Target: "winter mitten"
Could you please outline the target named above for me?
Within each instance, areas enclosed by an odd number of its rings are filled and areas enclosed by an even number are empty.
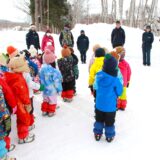
[[[28,105],[26,105],[24,106],[26,111],[29,113],[31,112],[32,108],[30,104]]]
[[[11,129],[11,119],[10,115],[5,115],[3,119],[3,123],[4,129],[7,134],[10,133]]]
[[[45,87],[42,83],[40,86],[39,92],[40,91],[44,91]]]

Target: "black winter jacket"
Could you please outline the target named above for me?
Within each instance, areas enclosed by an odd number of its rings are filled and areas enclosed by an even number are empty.
[[[125,43],[125,32],[120,26],[119,30],[118,28],[115,28],[112,32],[111,37],[111,41],[113,48],[120,46],[123,46]]]
[[[26,40],[27,48],[29,49],[31,45],[35,45],[34,46],[37,50],[40,49],[39,36],[37,32],[30,30],[26,35]]]
[[[154,40],[154,37],[152,32],[144,32],[142,38],[142,43],[143,41],[142,46],[142,47],[151,48],[152,48],[152,44]]]
[[[88,37],[84,35],[80,35],[77,40],[77,47],[79,51],[87,51],[89,47],[89,41]]]

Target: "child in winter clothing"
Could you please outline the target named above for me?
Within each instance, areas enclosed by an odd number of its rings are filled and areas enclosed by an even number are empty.
[[[46,49],[50,50],[52,54],[54,54],[55,57],[57,58],[55,54],[55,48],[54,47],[51,42],[48,42],[45,48]],[[50,64],[53,68],[56,68],[56,62],[54,60],[54,62]]]
[[[1,78],[0,79],[0,86],[1,86],[4,97],[4,101],[5,99],[7,109],[10,111],[10,114],[15,114],[17,108],[16,105],[17,107],[16,101],[14,95],[12,91],[6,82]],[[9,136],[10,132],[8,132],[6,136],[5,135],[4,139],[6,143],[6,148],[9,152],[10,151],[14,150],[15,146],[14,144],[11,144],[11,141]]]
[[[8,134],[11,130],[11,119],[9,111],[6,106],[5,100],[3,92],[3,90],[5,90],[6,85],[2,86],[0,84],[0,159],[3,160],[17,160],[14,158],[9,158],[7,155],[7,151],[8,153],[6,146],[5,139],[4,141],[5,136],[9,135]],[[9,97],[10,102],[12,101],[12,97]],[[3,85],[3,81],[1,81],[2,83]]]
[[[79,73],[78,64],[79,61],[78,58],[74,53],[73,47],[72,49],[71,47],[69,48],[71,52],[71,56],[73,57],[74,64],[73,68],[74,67],[73,69],[75,78],[74,91],[74,95],[76,95],[76,81],[79,77]]]
[[[40,71],[40,77],[41,85],[42,83],[45,87],[44,91],[43,92],[43,102],[41,107],[42,113],[43,116],[49,115],[47,116],[52,117],[54,114],[56,110],[57,102],[57,94],[60,94],[62,90],[62,77],[60,72],[56,69],[51,66],[50,63],[53,63],[55,61],[55,57],[50,50],[46,49],[44,53],[43,60],[44,58],[44,63]]]
[[[115,135],[115,125],[114,127],[116,112],[116,105],[118,96],[121,95],[122,91],[122,85],[118,77],[117,78],[118,72],[118,65],[117,60],[113,57],[111,55],[107,54],[104,61],[103,70],[97,73],[95,82],[94,87],[94,88],[96,91],[96,112],[95,110],[96,115],[95,117],[96,121],[94,124],[94,130],[95,138],[98,142],[100,140],[103,133],[103,128],[105,128],[105,133],[106,139],[109,143],[110,142],[114,139]]]
[[[11,88],[14,93],[16,99],[17,107],[17,113],[16,111],[17,117],[17,122],[18,138],[19,138],[18,142],[19,144],[28,143],[32,142],[34,139],[34,135],[29,134],[29,126],[33,126],[32,125],[34,121],[34,118],[30,113],[32,109],[30,100],[29,95],[29,90],[26,82],[23,76],[23,72],[28,72],[30,71],[27,63],[25,60],[25,58],[21,56],[13,57],[10,60],[8,64],[9,69],[10,67],[11,72],[6,72],[4,75],[6,81]]]
[[[71,57],[71,52],[69,48],[66,46],[65,45],[61,52],[62,54],[62,58],[58,60],[58,64],[59,70],[60,70],[63,77],[63,84],[62,82],[63,90],[62,95],[61,95],[64,101],[67,102],[71,102],[74,95],[75,78],[74,71],[74,61],[72,55]]]
[[[99,44],[95,44],[93,47],[93,54],[90,60],[89,65],[89,72],[90,70],[90,69],[93,63],[94,63],[95,57],[95,52],[98,48],[102,48],[101,47]]]
[[[95,59],[90,69],[89,80],[89,89],[90,87],[92,94],[93,92],[93,86],[95,79],[95,77],[97,73],[98,72],[103,69],[102,68],[102,67],[104,63],[105,50],[102,48],[98,48],[95,52]]]
[[[129,63],[124,59],[125,57],[125,50],[124,48],[120,46],[121,47],[116,47],[116,52],[119,56],[120,54],[119,64],[118,66],[122,74],[123,78],[123,91],[122,95],[118,98],[118,101],[117,108],[121,110],[125,110],[127,103],[127,94],[126,96],[127,92],[126,94],[127,90],[127,87],[129,87],[129,85],[131,74],[131,69]]]

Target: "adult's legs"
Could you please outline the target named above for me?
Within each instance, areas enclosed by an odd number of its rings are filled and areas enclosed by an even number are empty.
[[[143,57],[143,65],[146,65],[147,63],[146,48],[147,47],[142,47]]]
[[[148,48],[146,53],[147,55],[147,59],[146,57],[147,61],[147,65],[150,66],[151,64],[150,60],[151,58],[150,59],[151,48],[149,48],[149,50]]]

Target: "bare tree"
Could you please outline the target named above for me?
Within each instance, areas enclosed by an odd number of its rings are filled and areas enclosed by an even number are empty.
[[[123,15],[123,8],[124,0],[119,0],[119,12],[120,20],[122,23]]]
[[[112,0],[112,11],[111,9],[112,20],[115,21],[117,17],[117,4],[116,0]]]
[[[131,0],[130,4],[129,15],[129,26],[134,27],[135,25],[135,12],[136,0]]]
[[[106,22],[107,21],[108,11],[108,0],[101,0],[101,4],[102,12],[101,14],[102,22]]]

